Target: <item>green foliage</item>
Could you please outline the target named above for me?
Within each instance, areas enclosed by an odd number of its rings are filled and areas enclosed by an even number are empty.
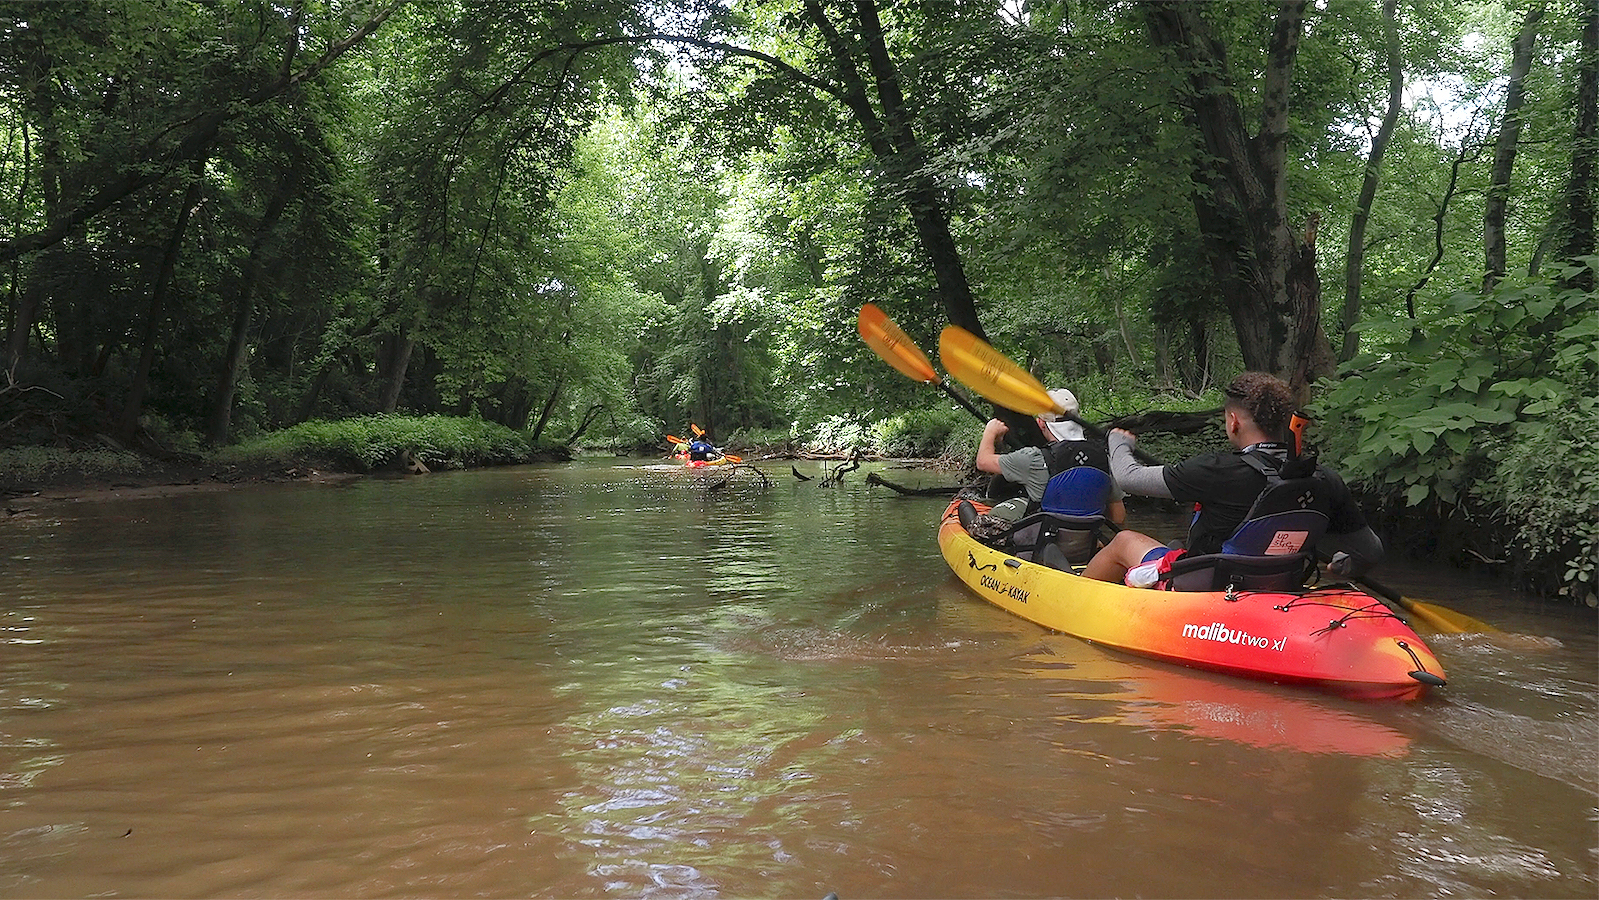
[[[879,420],[872,425],[877,451],[885,456],[915,458],[945,457],[953,449],[967,447],[966,433],[971,430],[967,426],[976,422],[961,410],[943,406],[931,409],[912,410]]]
[[[1518,545],[1534,558],[1551,558],[1563,563],[1558,593],[1596,606],[1599,599],[1599,436],[1594,429],[1599,420],[1599,397],[1588,395],[1516,428],[1512,434],[1494,438],[1486,449],[1495,473],[1473,491],[1485,504],[1498,504],[1502,517],[1518,528]]]
[[[1432,500],[1453,508],[1486,508],[1513,527],[1513,551],[1532,559],[1553,555],[1563,563],[1569,590],[1591,590],[1594,576],[1595,534],[1599,511],[1599,444],[1594,441],[1599,383],[1599,294],[1541,283],[1505,287],[1490,293],[1456,293],[1438,312],[1419,317],[1411,333],[1393,333],[1344,367],[1338,379],[1325,381],[1318,405],[1321,441],[1347,477],[1413,507]],[[1383,334],[1377,323],[1367,323],[1369,333]]]
[[[723,449],[735,451],[743,448],[774,447],[787,446],[793,442],[794,435],[792,428],[740,428],[733,431],[721,445]]]
[[[448,468],[528,462],[541,447],[534,446],[525,433],[477,419],[433,415],[418,417],[391,415],[377,415],[336,421],[311,421],[219,451],[216,458],[219,463],[268,462],[291,463],[307,459],[324,459],[341,466],[367,471],[394,464],[405,450],[431,468]]]
[[[873,448],[874,437],[870,423],[864,422],[848,416],[829,416],[818,423],[805,445],[810,449],[821,452],[847,452],[853,449],[869,450]]]
[[[833,93],[851,63],[875,81],[883,60],[834,52],[794,0],[725,3],[409,2],[335,63],[258,103],[259,93],[348,35],[361,11],[341,5],[129,0],[115,4],[14,3],[0,9],[0,154],[1,326],[17,328],[17,387],[49,389],[0,400],[1,442],[96,446],[137,383],[157,442],[193,452],[193,430],[249,437],[315,416],[338,420],[388,409],[470,416],[589,446],[635,446],[695,420],[729,442],[763,434],[820,448],[970,457],[977,425],[875,359],[853,332],[859,305],[875,301],[928,352],[936,346],[951,269],[970,283],[989,337],[1045,380],[1074,388],[1091,422],[1146,410],[1215,406],[1213,386],[1239,365],[1236,331],[1206,256],[1193,190],[1205,160],[1181,109],[1182,73],[1151,46],[1147,4],[817,3],[845,45],[860,50],[865,5],[875,6],[906,106],[890,113],[869,84],[864,102],[919,148],[906,165],[932,181],[953,240],[938,278],[906,207],[903,179]],[[1527,527],[1527,547],[1577,560],[1559,541],[1587,492],[1582,398],[1591,396],[1592,307],[1546,285],[1442,302],[1421,287],[1480,283],[1482,206],[1509,48],[1527,4],[1424,2],[1399,6],[1406,75],[1415,86],[1388,149],[1368,229],[1360,299],[1369,351],[1325,397],[1327,441],[1376,487],[1407,503],[1486,503]],[[1386,106],[1386,37],[1376,5],[1342,2],[1309,6],[1289,109],[1288,216],[1296,229],[1319,212],[1323,322],[1338,322],[1335,282],[1375,120]],[[1564,247],[1580,16],[1546,15],[1527,89],[1507,226],[1511,270],[1534,274]],[[1273,4],[1209,4],[1205,15],[1231,61],[1239,103],[1258,111]],[[319,447],[365,467],[409,440],[426,460],[431,440],[349,423],[265,438],[258,448]],[[117,184],[140,185],[40,249],[5,252]],[[1220,444],[1212,433],[1144,437],[1147,451],[1176,459]],[[608,36],[667,31],[766,54],[784,66],[702,44],[609,42]],[[166,246],[178,250],[159,309],[152,304]],[[237,380],[221,365],[232,335],[243,339]],[[1538,446],[1543,471],[1515,451]]]
[[[35,446],[0,449],[0,472],[4,472],[6,480],[17,484],[44,483],[63,476],[79,476],[87,478],[100,478],[121,475],[135,475],[148,469],[151,464],[150,458],[126,451],[96,450],[69,450],[60,448]]]

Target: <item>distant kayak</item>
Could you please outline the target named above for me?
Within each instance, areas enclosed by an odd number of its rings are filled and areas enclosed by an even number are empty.
[[[1411,699],[1443,681],[1442,666],[1418,635],[1378,600],[1346,584],[1293,591],[1172,591],[1133,587],[1091,579],[1017,557],[974,540],[958,521],[956,499],[945,512],[937,532],[941,552],[953,572],[977,594],[997,606],[1044,627],[1127,652],[1198,668],[1273,682],[1302,685],[1360,699]]]
[[[725,456],[720,456],[713,459],[701,460],[694,460],[688,459],[685,454],[682,458],[685,466],[691,468],[699,468],[712,467],[726,465],[732,465],[733,461],[729,458]]]

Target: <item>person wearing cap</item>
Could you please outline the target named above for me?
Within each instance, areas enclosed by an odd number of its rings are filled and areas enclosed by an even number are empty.
[[[999,476],[1024,488],[1025,496],[999,503],[977,519],[975,534],[1003,530],[1039,504],[1051,476],[1076,466],[1089,466],[1110,472],[1106,444],[1089,440],[1080,424],[1053,412],[1047,412],[1038,418],[1040,429],[1050,441],[1049,447],[1027,447],[1001,454],[995,449],[1010,429],[999,419],[988,420],[977,451],[976,469]],[[1105,513],[1108,519],[1120,527],[1126,520],[1121,488],[1114,487]],[[1068,389],[1057,388],[1047,391],[1052,400],[1069,414],[1075,416],[1080,408],[1077,399]]]

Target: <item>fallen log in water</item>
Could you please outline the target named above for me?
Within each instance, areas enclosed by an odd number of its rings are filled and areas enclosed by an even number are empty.
[[[869,472],[865,479],[867,483],[885,486],[903,495],[922,496],[949,496],[953,495],[962,489],[961,485],[931,487],[927,488],[908,488],[885,479],[875,472]]]

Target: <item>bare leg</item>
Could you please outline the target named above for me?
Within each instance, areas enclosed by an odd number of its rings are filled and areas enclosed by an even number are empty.
[[[1108,545],[1097,552],[1084,569],[1083,576],[1103,581],[1122,582],[1129,568],[1142,562],[1144,555],[1154,548],[1164,546],[1160,541],[1137,532],[1125,530],[1117,533]]]

